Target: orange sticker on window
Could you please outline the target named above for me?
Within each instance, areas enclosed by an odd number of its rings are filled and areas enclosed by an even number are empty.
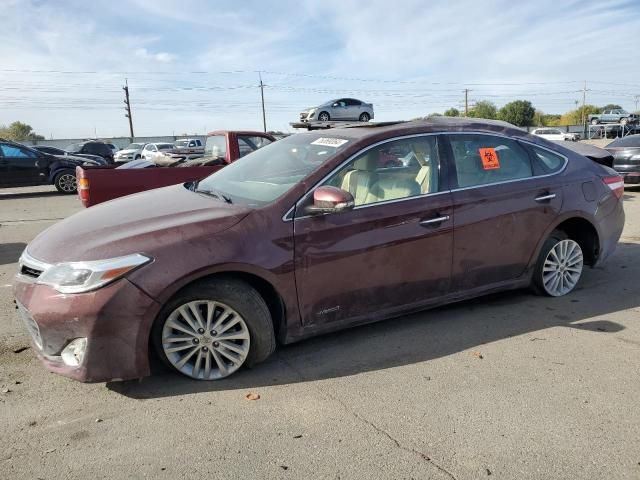
[[[491,170],[500,168],[500,164],[498,154],[494,148],[479,148],[479,154],[481,158],[484,170]]]

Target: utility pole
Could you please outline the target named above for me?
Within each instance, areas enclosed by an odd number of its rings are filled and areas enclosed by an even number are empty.
[[[263,124],[263,129],[265,133],[267,132],[266,123],[265,103],[264,102],[264,85],[261,78],[261,72],[258,72],[260,81],[261,99],[262,110]]]
[[[128,85],[128,81],[129,80],[125,79],[125,86],[122,87],[125,93],[125,98],[124,102],[126,106],[126,112],[125,117],[127,117],[129,122],[131,142],[135,141],[134,140],[133,121],[132,123],[131,107],[129,93]]]
[[[635,104],[635,113],[639,112],[638,111],[638,104],[640,99],[640,95],[636,95],[634,96]]]
[[[468,115],[468,95],[469,89],[465,89],[464,91],[465,97],[465,112],[464,116],[467,117]]]
[[[582,117],[583,133],[586,138],[586,117],[585,112],[586,98],[587,84],[585,79],[584,84],[583,92],[582,107]]]

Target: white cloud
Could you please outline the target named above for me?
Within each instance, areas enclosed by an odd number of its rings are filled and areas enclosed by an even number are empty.
[[[135,50],[135,55],[140,58],[147,60],[151,59],[161,63],[171,63],[175,59],[175,55],[166,52],[150,53],[146,48],[142,47]]]

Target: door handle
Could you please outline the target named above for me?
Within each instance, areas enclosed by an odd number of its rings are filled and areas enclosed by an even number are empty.
[[[535,198],[535,201],[538,202],[542,202],[554,199],[555,197],[556,199],[556,194],[548,194],[540,196],[539,196]]]
[[[420,225],[424,226],[428,226],[440,224],[445,221],[449,220],[451,216],[445,215],[421,221],[420,220]]]

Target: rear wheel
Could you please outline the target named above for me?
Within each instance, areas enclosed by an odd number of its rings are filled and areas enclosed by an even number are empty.
[[[319,121],[325,122],[330,121],[330,116],[328,112],[324,112],[324,111],[320,113],[318,117]]]
[[[156,351],[162,360],[173,369],[186,376],[200,380],[217,380],[231,375],[244,365],[250,366],[267,358],[275,349],[275,337],[268,307],[257,291],[244,282],[228,279],[204,281],[189,287],[166,304],[153,327],[152,340]]]
[[[54,179],[54,185],[60,193],[68,194],[72,194],[77,192],[77,182],[75,174],[72,170],[66,170],[57,174]]]
[[[621,118],[619,122],[622,125],[626,125],[628,122],[628,118]]]
[[[596,118],[595,118],[591,120],[591,124],[594,125],[595,125],[599,124],[599,120]]]
[[[370,116],[368,113],[364,112],[360,115],[359,120],[359,121],[363,122],[367,122],[370,120]]]
[[[566,233],[559,231],[554,231],[544,244],[539,257],[534,273],[533,286],[537,293],[549,296],[559,297],[567,294],[574,290],[582,275],[584,264],[583,252],[579,244],[575,241],[567,237]]]

